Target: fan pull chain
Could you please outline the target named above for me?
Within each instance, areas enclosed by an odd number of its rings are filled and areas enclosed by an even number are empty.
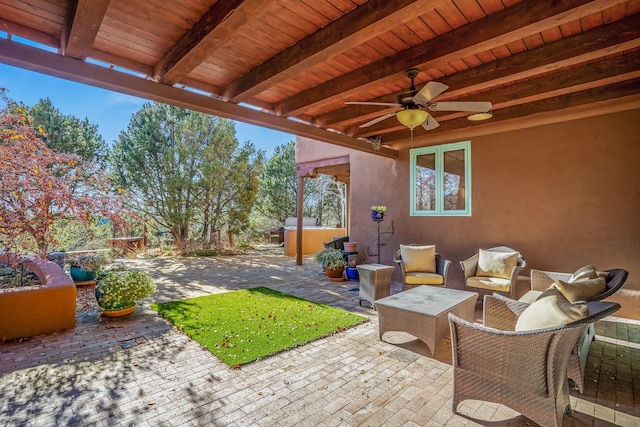
[[[413,147],[413,128],[410,128],[410,148],[412,151]]]

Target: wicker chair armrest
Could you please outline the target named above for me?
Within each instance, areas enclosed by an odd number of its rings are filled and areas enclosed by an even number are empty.
[[[523,270],[525,269],[527,265],[526,260],[524,257],[520,256],[518,262],[518,264],[521,270]]]
[[[441,275],[442,277],[443,275],[443,284],[446,288],[448,271],[449,270],[451,263],[451,261],[443,258],[443,257],[438,254],[436,254],[436,273]]]
[[[399,265],[401,270],[401,274],[403,278],[403,282],[404,280],[405,274],[404,265],[401,256],[401,250],[397,250],[393,258],[393,261]]]
[[[459,261],[464,274],[465,282],[468,277],[474,276],[476,272],[478,264],[479,254],[475,254],[464,261]]]
[[[484,326],[497,329],[511,331],[515,330],[516,323],[519,317],[529,304],[505,297],[498,294],[492,295],[485,295],[483,306],[483,322]]]
[[[531,281],[531,288],[534,290],[543,291],[547,289],[557,280],[567,281],[571,278],[572,274],[568,273],[554,272],[531,269],[530,275]]]
[[[401,251],[399,250],[398,249],[394,255],[393,260],[396,263],[400,264],[402,261],[401,255]]]

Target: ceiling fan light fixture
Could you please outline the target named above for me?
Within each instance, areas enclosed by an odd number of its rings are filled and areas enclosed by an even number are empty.
[[[400,111],[396,113],[396,117],[403,125],[407,126],[411,130],[417,126],[421,125],[428,117],[428,113],[425,110],[408,108]]]
[[[492,118],[492,113],[493,112],[490,111],[486,112],[482,112],[473,114],[467,117],[468,120],[473,121],[481,121],[486,120]]]

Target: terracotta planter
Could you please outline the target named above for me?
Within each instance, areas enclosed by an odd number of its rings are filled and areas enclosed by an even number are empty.
[[[326,274],[328,278],[332,281],[343,281],[344,279],[343,275],[344,271],[344,267],[339,267],[335,269],[332,269],[326,268]]]
[[[134,312],[136,308],[136,305],[134,305],[129,307],[117,309],[107,309],[101,308],[101,313],[103,316],[110,317],[119,317],[123,316],[128,315]]]
[[[356,252],[356,250],[357,242],[345,242],[344,245],[344,251],[347,252]]]

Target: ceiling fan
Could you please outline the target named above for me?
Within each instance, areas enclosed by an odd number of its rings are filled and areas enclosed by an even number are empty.
[[[431,111],[466,111],[476,113],[468,117],[471,120],[483,120],[491,118],[492,102],[431,102],[435,97],[447,90],[448,86],[442,83],[431,81],[417,92],[413,81],[420,71],[416,68],[412,68],[405,71],[406,76],[410,78],[411,84],[409,91],[398,95],[396,103],[356,101],[345,102],[349,105],[375,105],[391,107],[403,107],[399,111],[384,114],[359,126],[361,128],[365,128],[394,116],[404,125],[412,129],[421,124],[425,130],[431,130],[436,128],[440,125],[423,107]]]

